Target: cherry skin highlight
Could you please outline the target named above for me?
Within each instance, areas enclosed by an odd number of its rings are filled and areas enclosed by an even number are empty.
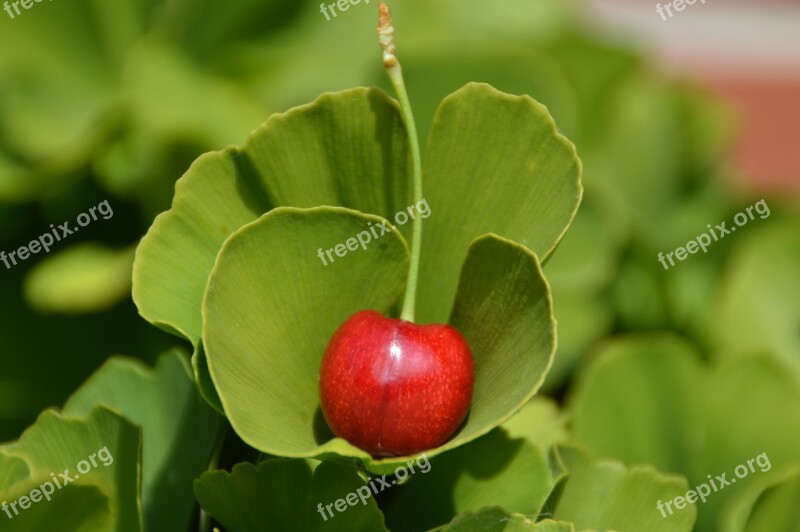
[[[368,310],[356,313],[343,323],[333,336],[325,352],[320,369],[320,395],[322,412],[333,433],[377,457],[408,455],[440,446],[456,431],[469,410],[474,380],[474,361],[467,342],[457,330],[446,324],[418,325],[408,321],[386,317],[375,311]]]

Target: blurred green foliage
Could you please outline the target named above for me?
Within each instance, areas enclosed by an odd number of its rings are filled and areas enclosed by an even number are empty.
[[[470,81],[483,81],[509,93],[528,94],[547,106],[561,129],[576,145],[583,164],[584,201],[575,222],[544,271],[553,289],[559,348],[545,388],[557,399],[570,389],[572,425],[560,426],[556,440],[525,429],[540,416],[506,427],[514,439],[494,447],[526,448],[530,464],[564,438],[574,438],[599,456],[618,458],[632,467],[648,464],[696,483],[770,447],[780,471],[697,507],[697,531],[788,529],[797,517],[796,439],[772,442],[797,426],[791,400],[800,396],[800,298],[797,197],[766,197],[773,214],[666,271],[656,259],[761,198],[741,195],[732,185],[729,152],[734,123],[726,109],[699,88],[664,77],[635,50],[611,44],[581,25],[578,6],[556,0],[511,0],[500,5],[476,0],[407,0],[393,7],[399,27],[398,46],[424,142],[440,99]],[[59,244],[50,256],[36,256],[9,270],[0,264],[0,441],[17,438],[45,407],[61,404],[112,353],[137,353],[148,362],[177,341],[140,320],[127,294],[130,249],[146,231],[156,214],[170,207],[174,183],[200,153],[239,143],[270,114],[311,100],[321,92],[361,85],[387,87],[374,41],[374,6],[359,5],[327,23],[314,2],[237,0],[223,4],[183,0],[76,0],[45,3],[15,20],[0,20],[0,250],[11,251],[102,200],[109,200],[116,215]],[[597,484],[590,480],[610,466],[572,454],[573,483],[555,470],[551,498],[545,506],[504,498],[509,507],[477,513],[494,483],[470,482],[468,465],[441,463],[445,484],[470,486],[470,497],[451,500],[444,513],[467,512],[449,526],[467,531],[475,518],[526,526],[531,513],[600,526],[625,517],[603,508],[582,508],[570,498]],[[82,501],[107,520],[103,486],[85,485]],[[675,485],[648,470],[643,481],[654,491]],[[382,508],[400,507],[418,494],[410,493],[378,501]],[[670,340],[657,343],[639,336],[607,337],[667,330]],[[717,396],[697,404],[700,391],[713,385]],[[129,428],[100,409],[105,424]],[[480,440],[455,452],[471,452],[486,443]],[[258,475],[282,465],[271,464],[258,469]],[[562,524],[542,524],[541,529],[562,529]],[[223,479],[203,477],[208,485]],[[58,423],[52,413],[43,422]],[[486,438],[506,438],[496,431]]]

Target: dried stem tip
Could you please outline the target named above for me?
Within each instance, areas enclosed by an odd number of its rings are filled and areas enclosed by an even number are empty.
[[[394,44],[394,28],[392,24],[392,15],[385,3],[381,2],[379,6],[379,20],[377,30],[380,45],[383,51],[383,58],[384,66],[388,69],[392,68],[398,65],[398,61],[396,57],[396,50]]]

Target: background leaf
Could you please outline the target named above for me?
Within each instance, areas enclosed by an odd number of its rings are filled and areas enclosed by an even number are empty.
[[[23,433],[19,440],[0,448],[1,453],[22,458],[27,462],[33,484],[42,479],[50,479],[51,475],[65,481],[60,475],[63,471],[76,482],[75,487],[88,483],[99,488],[103,495],[93,490],[82,491],[88,498],[81,498],[77,507],[65,515],[88,528],[87,522],[94,524],[106,521],[103,516],[105,504],[109,506],[111,519],[107,532],[142,532],[142,525],[140,515],[140,479],[139,468],[141,453],[140,430],[123,418],[104,407],[93,409],[84,419],[70,418],[49,410],[42,413],[35,424]],[[56,516],[38,508],[48,506],[39,502],[35,519],[50,523]],[[107,448],[112,460],[103,461],[101,457],[97,457],[98,451]],[[81,477],[78,468],[82,460],[90,466],[89,471]],[[56,496],[73,487],[70,483],[56,491]],[[89,463],[90,457],[94,457],[96,466]],[[77,499],[70,496],[70,501],[74,504]]]
[[[437,529],[437,531],[458,532],[470,532],[476,530],[488,532],[574,532],[575,528],[569,523],[546,520],[536,522],[531,518],[521,514],[511,513],[499,507],[489,507],[476,512],[467,512],[458,516],[448,525]]]
[[[30,478],[28,470],[23,460],[13,457],[8,457],[0,451],[0,470],[3,476],[0,480],[0,501],[7,502],[6,513],[0,513],[0,517],[3,521],[3,530],[11,532],[28,532],[34,530],[51,530],[61,527],[65,530],[80,532],[113,531],[111,511],[108,497],[98,485],[85,481],[80,485],[71,485],[65,490],[56,492],[47,500],[41,490],[44,482],[52,482],[52,478],[43,473],[34,478]],[[30,499],[33,490],[39,490],[38,502],[29,501],[30,505],[26,510],[18,502],[20,497],[25,496]],[[11,466],[22,463],[22,469],[9,470],[5,468]]]
[[[319,464],[312,473],[305,460],[269,459],[257,465],[246,463],[238,464],[230,474],[224,471],[207,472],[195,482],[195,493],[203,508],[231,532],[261,532],[265,530],[342,531],[385,531],[382,514],[370,496],[364,504],[357,496],[353,505],[345,505],[346,510],[340,513],[334,505],[329,512],[325,507],[340,499],[345,500],[365,485],[364,495],[370,489],[351,466],[329,462]]]
[[[545,452],[525,440],[510,439],[503,430],[494,430],[485,436],[440,456],[433,458],[428,472],[418,470],[402,488],[382,505],[390,530],[425,530],[450,522],[456,515],[490,506],[501,506],[509,511],[537,515],[553,487],[553,482]]]
[[[183,354],[177,351],[162,355],[155,369],[144,367],[137,361],[119,358],[111,359],[92,376],[65,404],[64,413],[78,416],[85,415],[97,405],[104,405],[119,411],[130,421],[142,427],[143,450],[142,455],[142,495],[144,523],[148,532],[184,530],[188,525],[195,504],[191,493],[192,481],[206,469],[220,420],[209,406],[199,397]]]
[[[556,444],[566,442],[570,436],[566,426],[566,415],[560,411],[557,404],[550,398],[537,396],[530,401],[518,412],[512,418],[505,422],[502,426],[511,438],[523,438],[532,443],[541,449],[546,451]]]
[[[692,487],[709,482],[708,476],[725,474],[731,480],[736,467],[765,453],[771,467],[777,468],[797,462],[796,448],[790,443],[800,439],[800,380],[774,357],[761,356],[743,357],[724,365],[705,368],[690,345],[672,336],[625,338],[609,343],[602,348],[579,382],[570,402],[573,435],[577,441],[588,446],[598,455],[618,458],[629,464],[652,464],[664,472],[686,474]],[[698,509],[698,530],[710,530],[719,525],[720,513],[726,502],[759,478],[766,467],[753,466],[738,482],[715,492]],[[764,412],[783,412],[782,416],[764,415]],[[630,402],[631,393],[638,401]]]
[[[558,501],[553,519],[573,522],[577,529],[618,530],[646,530],[654,532],[675,532],[692,530],[697,511],[693,504],[664,518],[656,507],[656,501],[666,501],[683,494],[689,489],[685,478],[669,477],[660,474],[651,467],[640,467],[627,470],[619,463],[594,461],[584,452],[572,447],[559,447],[558,454],[569,472],[563,492]]]
[[[736,496],[732,498],[723,510],[720,526],[721,532],[755,532],[760,530],[781,531],[789,532],[796,529],[800,523],[800,513],[797,508],[798,490],[800,490],[800,469],[794,466],[761,477],[755,482],[750,484]]]
[[[105,310],[127,295],[130,289],[134,249],[113,250],[96,244],[84,244],[73,246],[42,261],[28,274],[24,288],[27,299],[34,308],[44,312],[83,313]]]
[[[756,213],[756,219],[749,224],[765,224],[755,227],[741,227],[753,232],[737,241],[714,302],[712,329],[714,340],[714,354],[721,360],[748,354],[769,352],[780,356],[800,373],[800,285],[797,281],[797,273],[800,268],[800,218],[781,222],[767,218],[762,221]]]

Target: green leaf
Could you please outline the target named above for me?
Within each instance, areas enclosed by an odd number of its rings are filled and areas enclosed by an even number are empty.
[[[369,457],[340,438],[331,441],[319,409],[318,376],[321,359],[330,337],[344,320],[359,310],[373,309],[385,312],[395,303],[403,288],[408,265],[408,248],[399,232],[394,231],[367,245],[325,264],[317,253],[319,248],[335,246],[382,222],[380,218],[337,207],[306,209],[283,207],[274,210],[238,231],[225,243],[212,273],[203,307],[204,322],[203,342],[211,375],[231,424],[244,441],[263,452],[285,456],[315,456],[329,449],[351,456]]]
[[[466,255],[469,244],[477,237],[487,233],[496,233],[526,246],[544,259],[550,255],[566,230],[576,211],[582,192],[580,181],[580,164],[572,144],[557,132],[555,124],[545,108],[527,96],[518,97],[502,93],[485,84],[470,84],[443,100],[435,119],[424,163],[424,195],[432,211],[430,218],[425,220],[418,300],[418,314],[421,322],[445,320],[457,287],[457,273]]]
[[[576,107],[572,90],[555,58],[530,49],[510,48],[493,36],[480,38],[473,35],[464,39],[447,39],[431,44],[430,40],[447,25],[453,23],[455,16],[464,7],[456,7],[448,11],[440,5],[431,6],[418,3],[409,9],[408,16],[418,18],[423,10],[435,10],[445,15],[431,25],[431,31],[403,35],[403,73],[411,100],[420,138],[427,139],[437,109],[444,98],[473,80],[480,80],[506,93],[530,95],[543,104],[557,120],[560,130],[570,132],[577,129]],[[401,6],[392,6],[397,20],[401,20]],[[535,7],[529,6],[523,11],[527,14]],[[420,40],[415,52],[413,40]],[[524,69],[514,68],[519,64],[526,64]],[[463,32],[462,27],[452,30]],[[470,8],[478,8],[476,3]]]
[[[150,369],[131,359],[113,358],[97,371],[65,404],[64,413],[72,415],[84,415],[97,405],[105,405],[119,411],[129,420],[142,427],[143,446],[142,467],[142,495],[144,523],[148,531],[170,531],[186,529],[195,503],[191,494],[192,481],[205,470],[220,420],[198,395],[183,354],[175,350],[161,356],[155,369]]]
[[[54,500],[73,492],[73,488],[89,486],[97,489],[81,489],[81,498],[74,493],[68,496],[71,504],[63,517],[86,528],[78,530],[103,530],[110,532],[141,532],[140,503],[140,478],[139,471],[141,447],[140,430],[128,421],[104,407],[93,409],[85,418],[71,418],[49,410],[41,414],[34,425],[27,429],[16,442],[0,447],[0,452],[8,457],[18,457],[24,459],[30,471],[30,483],[24,487],[33,487],[54,478],[66,482],[61,472],[74,479],[74,483],[65,484],[54,491]],[[48,530],[60,527],[61,516],[39,507],[48,508],[49,503],[39,502],[31,514],[39,524],[48,523]],[[111,518],[106,528],[90,528],[106,521],[105,515],[109,510]],[[23,522],[27,513],[14,518]],[[25,524],[21,530],[32,530]]]
[[[19,457],[10,456],[0,453],[0,485],[4,488],[11,486],[20,481],[25,479],[29,474],[29,469],[25,460]]]
[[[628,464],[649,463],[663,471],[685,474],[693,487],[710,481],[707,477],[725,474],[730,480],[738,466],[765,453],[773,467],[782,467],[797,461],[797,448],[792,442],[800,440],[800,380],[774,357],[759,356],[739,358],[725,365],[708,369],[702,365],[696,352],[691,346],[671,336],[654,336],[619,340],[606,344],[580,378],[569,404],[574,437],[599,455],[616,457]],[[698,509],[698,528],[705,530],[718,526],[722,507],[741,490],[756,482],[761,472],[757,468],[736,483],[714,492]]]
[[[28,171],[25,165],[23,164],[10,154],[6,153],[4,149],[0,148],[0,198],[4,202],[15,202],[28,201],[37,195],[42,186],[41,182],[48,178],[44,176],[36,176],[39,178],[33,178]],[[9,227],[11,224],[3,223],[4,227]]]
[[[98,486],[84,480],[82,484],[71,485],[69,489],[56,491],[51,477],[42,473],[31,479],[28,466],[24,459],[14,456],[8,456],[0,450],[0,501],[9,505],[0,514],[0,518],[4,523],[3,530],[10,532],[27,532],[32,531],[61,529],[79,532],[94,532],[102,530],[112,530],[111,515],[108,498]],[[18,504],[19,498],[23,496],[30,498],[33,490],[38,490],[39,503],[33,502],[26,510]],[[54,490],[51,495],[48,488],[43,485],[48,481]],[[43,488],[48,490],[48,495],[44,496]]]
[[[408,159],[404,128],[396,104],[381,91],[361,88],[321,96],[312,103],[271,117],[252,134],[242,149],[231,148],[201,156],[178,182],[171,210],[158,217],[137,249],[133,278],[133,296],[141,315],[150,322],[189,339],[196,346],[201,336],[201,304],[209,273],[224,241],[236,230],[277,205],[308,207],[323,205],[338,205],[388,217],[407,206],[406,182]],[[302,157],[291,157],[292,153],[302,153]]]
[[[495,430],[485,436],[431,460],[428,472],[418,469],[383,507],[390,530],[424,530],[447,523],[457,515],[469,511],[477,511],[486,506],[502,506],[510,511],[537,515],[554,486],[545,452],[525,440],[511,439],[501,430]]]
[[[352,313],[363,308],[388,309],[399,294],[405,274],[407,251],[399,234],[378,244],[383,248],[359,250],[325,266],[315,252],[324,226],[329,242],[342,242],[378,219],[335,208],[301,209],[279,208],[239,231],[224,246],[211,277],[205,305],[204,343],[211,373],[227,414],[239,436],[261,451],[286,456],[321,456],[328,452],[365,459],[375,471],[389,471],[404,459],[396,458],[372,462],[368,455],[340,439],[330,440],[318,407],[318,367],[327,342],[337,326]],[[476,361],[475,391],[469,421],[455,438],[429,455],[456,447],[489,432],[530,399],[544,378],[555,345],[549,293],[535,256],[525,248],[492,235],[476,241],[467,257],[452,322],[470,342]],[[270,264],[269,274],[253,272],[251,264]],[[511,376],[502,381],[496,375]]]
[[[80,244],[71,247],[48,258],[35,266],[27,276],[24,287],[26,298],[33,307],[43,312],[68,313],[85,313],[105,310],[117,303],[129,294],[131,283],[131,272],[134,254],[133,249],[113,250],[97,244]]]
[[[566,427],[566,415],[559,411],[558,405],[552,399],[544,397],[535,397],[510,419],[502,425],[511,438],[523,438],[537,446],[538,448],[546,451],[556,444],[566,442],[569,438],[569,433]]]
[[[571,297],[593,295],[605,289],[615,278],[617,273],[620,250],[626,237],[624,221],[619,219],[619,214],[588,190],[571,224],[568,232],[558,247],[558,252],[549,259],[545,268],[550,283],[554,290]]]
[[[463,268],[450,321],[467,339],[475,360],[475,379],[472,404],[468,419],[461,431],[444,448],[453,448],[486,433],[509,418],[530,400],[541,385],[550,366],[555,348],[555,322],[552,315],[552,301],[547,283],[543,276],[537,257],[523,246],[494,235],[487,235],[476,240],[470,247]]]
[[[288,4],[279,0],[232,0],[225,11],[221,12],[212,5],[200,4],[186,4],[182,2],[166,2],[157,22],[159,28],[170,35],[176,42],[177,47],[187,52],[201,62],[213,58],[223,49],[232,44],[240,46],[248,42],[269,36],[276,27],[283,27],[293,22],[290,16],[295,16],[301,8],[309,6],[307,2]],[[312,5],[316,21],[320,16],[319,9]],[[297,32],[301,29],[294,26],[293,31]]]
[[[331,462],[323,462],[312,472],[304,460],[268,459],[257,465],[246,463],[237,464],[231,473],[223,471],[208,472],[195,482],[194,490],[198,500],[204,509],[231,532],[260,532],[267,530],[340,531],[373,530],[384,531],[383,517],[374,500],[370,488],[358,475],[354,467]],[[340,512],[334,505],[340,498],[345,502],[345,511]],[[355,504],[348,505],[346,499],[353,501],[355,494]],[[360,488],[363,498],[356,496]]]
[[[688,492],[688,484],[685,478],[664,475],[649,466],[627,469],[617,462],[594,460],[585,452],[573,447],[558,447],[558,454],[569,472],[564,489],[558,501],[553,517],[558,520],[571,521],[577,529],[618,530],[646,530],[650,532],[670,532],[691,531],[697,514],[696,506],[691,505],[664,518],[657,508],[657,501],[667,501]]]
[[[4,118],[0,129],[5,143],[25,160],[38,165],[42,163],[60,168],[80,164],[107,131],[113,116],[112,109],[118,100],[119,64],[135,38],[144,32],[155,1],[122,0],[112,9],[102,2],[83,0],[67,5],[51,2],[36,5],[38,14],[26,13],[5,25],[0,35],[0,47],[5,51],[0,60],[0,70],[4,71],[0,112]]]
[[[103,150],[94,153],[92,162],[93,174],[99,185],[110,195],[124,201],[137,204],[140,216],[149,222],[157,215],[169,207],[173,197],[176,177],[181,175],[200,154],[204,150],[191,141],[198,135],[180,141],[162,137],[137,125],[131,125],[121,134],[116,136],[105,144]],[[244,138],[244,132],[240,132],[236,139]]]
[[[245,149],[203,156],[178,184],[172,211],[159,217],[139,247],[134,272],[134,297],[143,316],[167,329],[181,333],[198,345],[200,328],[197,297],[219,248],[232,231],[274,205],[351,205],[365,212],[390,215],[407,206],[407,151],[396,105],[379,92],[360,89],[321,97],[317,102],[271,118],[251,136]],[[324,241],[307,233],[302,251],[296,241],[290,248],[316,266],[285,265],[283,274],[262,276],[256,289],[249,278],[229,290],[240,295],[236,300],[221,294],[226,312],[205,308],[204,338],[205,355],[220,399],[238,434],[264,452],[293,456],[316,456],[329,452],[367,459],[366,454],[339,440],[328,441],[317,410],[316,371],[322,351],[335,327],[351,312],[367,307],[366,300],[343,298],[341,310],[325,316],[313,312],[313,335],[291,320],[274,330],[274,338],[254,337],[263,328],[254,311],[264,312],[266,295],[290,286],[308,274],[341,242],[359,232],[337,233],[335,228],[317,231]],[[534,256],[521,248],[505,254],[506,258],[492,275],[486,263],[476,267],[468,282],[490,282],[493,292],[479,289],[454,306],[452,323],[463,332],[479,356],[475,398],[468,423],[455,439],[440,450],[452,448],[489,432],[527,402],[540,386],[552,358],[554,335],[549,294]],[[559,135],[544,108],[529,99],[506,96],[486,86],[470,85],[443,104],[438,124],[450,124],[460,136],[464,126],[474,137],[482,126],[514,129],[504,137],[507,143],[521,135],[531,144],[531,154],[517,150],[504,159],[505,169],[519,177],[528,176],[542,181],[537,194],[524,187],[525,209],[544,214],[515,220],[508,209],[495,209],[502,228],[536,223],[537,229],[529,241],[520,233],[523,243],[550,253],[571,219],[580,196],[579,165],[572,146]],[[292,369],[269,362],[269,376],[250,359],[232,362],[246,353],[277,351],[278,345],[305,354],[293,357]],[[481,178],[497,177],[505,195],[491,200],[498,205],[521,195],[520,180],[497,174],[481,161]],[[474,225],[464,235],[463,251],[442,247],[432,265],[454,260],[460,265],[469,243],[484,224]],[[239,269],[228,268],[232,277],[251,274],[253,265],[274,262],[267,249],[240,260]],[[300,293],[310,294],[306,299],[341,297],[342,289],[311,296],[305,278],[302,291],[288,293],[267,315],[285,314],[285,305]],[[222,324],[233,327],[230,317],[244,312],[253,331],[234,340]],[[488,327],[486,316],[498,309],[511,318],[501,327]],[[266,416],[256,409],[268,394],[281,403]],[[450,175],[443,166],[452,160],[441,153],[430,168]],[[314,145],[314,156],[299,158],[284,155]],[[263,383],[280,378],[279,393],[263,390]],[[455,272],[447,272],[437,283],[446,284],[455,281]],[[383,294],[374,296],[386,310],[394,302],[385,298]],[[287,402],[283,391],[289,382],[297,385]],[[505,265],[516,268],[513,280],[501,273]],[[203,362],[195,359],[198,380],[203,381]],[[302,301],[297,309],[317,310],[314,303]],[[494,248],[489,246],[480,261],[488,263]],[[449,151],[447,142],[435,143],[436,132],[431,145]],[[508,382],[497,381],[495,374],[510,375]],[[343,145],[331,144],[334,138],[348,139]],[[308,250],[317,250],[321,258],[311,257]],[[504,308],[514,308],[518,313],[511,316]]]
[[[242,88],[221,78],[204,68],[202,63],[196,64],[186,58],[184,51],[176,48],[158,38],[149,37],[140,39],[131,49],[126,60],[126,76],[123,82],[126,89],[127,103],[140,128],[144,130],[149,138],[158,140],[164,144],[174,139],[186,144],[201,146],[225,146],[241,140],[263,117],[263,106],[252,97],[248,97]]]
[[[553,363],[542,391],[550,394],[564,386],[591,347],[610,331],[614,320],[613,310],[607,302],[603,300],[601,295],[594,294],[581,296],[562,295],[559,287],[551,285],[553,293],[554,315],[557,322],[558,334],[558,344]]]
[[[664,298],[664,288],[659,278],[660,272],[655,268],[660,268],[654,255],[645,255],[631,251],[624,255],[618,269],[617,277],[619,281],[612,285],[611,293],[612,305],[617,315],[616,320],[623,331],[658,330],[669,324],[669,317]]]
[[[780,469],[798,462],[798,453],[796,441],[800,441],[800,379],[777,357],[755,356],[741,358],[713,369],[703,380],[701,389],[695,392],[695,397],[702,398],[703,429],[694,436],[700,441],[698,456],[687,471],[690,481],[695,484],[707,482],[707,475],[727,474],[729,478],[734,477],[736,467],[765,453],[770,468]],[[699,523],[704,524],[719,515],[726,501],[759,480],[767,469],[760,463],[752,466],[754,470],[731,486],[714,494],[700,510]]]
[[[109,502],[108,498],[98,486],[84,480],[81,484],[72,485],[66,490],[56,492],[51,477],[43,473],[34,478],[30,478],[27,465],[22,458],[8,456],[0,450],[0,501],[7,505],[0,514],[0,520],[4,521],[3,530],[10,532],[24,532],[61,529],[79,532],[113,531]],[[24,496],[30,498],[35,489],[39,491],[35,496],[38,500],[25,509],[20,504],[19,499]],[[48,496],[44,495],[43,489],[47,490]],[[52,495],[48,488],[53,487]],[[47,481],[51,485],[45,487]]]
[[[800,525],[800,511],[797,506],[797,501],[800,494],[800,470],[797,466],[785,469],[770,476],[761,477],[757,483],[751,484],[736,497],[734,497],[726,507],[721,520],[720,532],[757,532],[767,530],[771,532],[791,532],[797,530]]]
[[[679,201],[682,193],[679,177],[680,149],[674,140],[681,137],[680,118],[671,104],[671,94],[662,83],[642,72],[637,72],[604,98],[593,102],[604,101],[603,110],[610,118],[595,141],[580,150],[587,169],[587,175],[592,175],[591,186],[613,195],[629,221],[632,232],[643,237],[649,244],[661,247],[676,246],[671,240],[674,232],[668,230],[671,225],[670,210]]]
[[[580,136],[575,140],[583,156],[586,149],[605,138],[617,119],[615,108],[596,103],[613,101],[624,84],[634,74],[642,70],[641,59],[633,48],[625,48],[592,37],[576,26],[574,12],[570,10],[566,28],[551,38],[545,40],[545,49],[557,58],[560,68],[571,83],[570,89],[577,97],[578,113],[581,119]],[[594,175],[595,169],[585,160],[587,170],[586,175]],[[565,9],[562,1],[557,7]],[[587,183],[593,183],[593,177]]]
[[[211,406],[220,414],[225,415],[223,407],[217,391],[212,380],[208,366],[208,361],[201,341],[199,342],[191,359],[194,377],[201,395],[206,401]]]
[[[252,165],[264,184],[266,193],[273,205],[309,208],[321,205],[341,206],[380,216],[392,221],[394,214],[408,207],[411,199],[408,177],[410,172],[406,133],[397,104],[380,90],[363,88],[325,94],[310,104],[299,107],[283,115],[274,115],[252,134],[245,149]],[[402,229],[410,234],[410,227]],[[303,153],[302,157],[289,155]]]
[[[732,253],[712,312],[715,353],[722,360],[751,353],[770,352],[782,357],[800,374],[800,285],[797,281],[797,273],[800,269],[800,217],[778,223],[767,218],[762,221],[757,214],[755,220],[740,229],[753,232],[735,243],[736,247]],[[751,229],[749,224],[770,224]]]
[[[186,338],[196,345],[199,340],[201,328],[200,306],[208,275],[218,251],[227,236],[239,227],[255,219],[262,208],[252,207],[253,195],[240,195],[239,190],[247,183],[237,170],[238,151],[230,148],[223,152],[215,152],[201,156],[177,183],[172,209],[158,216],[137,248],[133,272],[133,298],[142,316],[155,325]]]
[[[575,528],[570,523],[547,520],[536,522],[528,516],[516,513],[511,513],[499,507],[489,507],[476,512],[467,512],[456,517],[446,526],[436,529],[437,532],[472,532],[478,530],[482,532],[575,532]]]
[[[575,366],[592,345],[611,329],[613,318],[613,309],[602,298],[617,274],[622,244],[625,237],[625,222],[619,219],[619,213],[598,198],[589,187],[566,236],[559,245],[558,250],[544,268],[553,293],[555,315],[558,325],[558,347],[552,368],[544,387],[546,392],[560,389],[570,376]]]
[[[697,414],[696,405],[701,366],[698,353],[688,344],[670,335],[649,337],[632,337],[604,344],[598,353],[593,353],[594,362],[579,377],[569,403],[574,439],[590,447],[597,455],[617,457],[630,464],[654,464],[658,469],[669,472],[685,472],[687,455],[693,447],[700,421]]]

